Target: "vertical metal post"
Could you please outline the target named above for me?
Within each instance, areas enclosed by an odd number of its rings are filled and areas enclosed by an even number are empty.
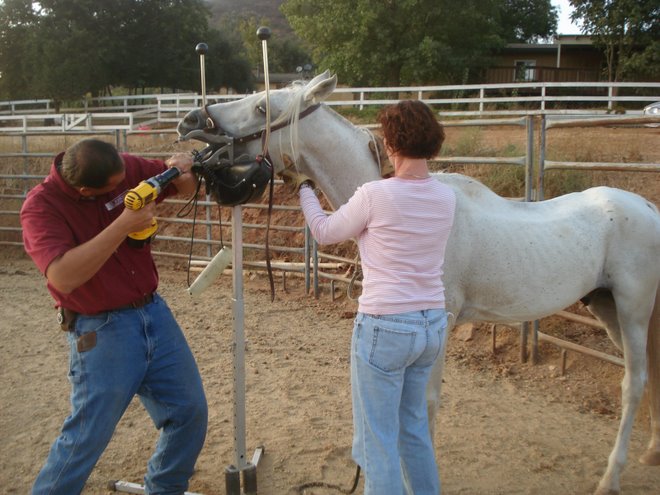
[[[536,198],[539,202],[544,200],[544,166],[546,150],[546,118],[545,114],[541,116],[540,129],[540,138],[539,161],[538,173],[537,188],[537,194]]]
[[[240,472],[246,465],[246,443],[245,438],[246,434],[245,417],[245,345],[244,322],[243,273],[242,218],[242,209],[240,205],[232,208],[233,280],[233,296],[232,300],[234,341],[233,346],[233,368],[234,420],[234,440],[235,466]]]
[[[257,31],[257,36],[262,42],[263,61],[264,71],[264,78],[266,102],[266,123],[263,148],[263,155],[266,156],[268,152],[270,133],[271,114],[270,101],[269,74],[268,62],[267,41],[271,35],[271,29],[262,25]]]
[[[206,94],[205,60],[205,56],[208,52],[208,45],[205,43],[197,43],[195,50],[199,56],[200,62],[201,95],[202,97],[202,106],[205,107],[207,103]],[[207,256],[212,257],[212,247],[210,242],[212,239],[212,227],[210,223],[212,219],[211,212],[211,207],[207,204],[205,207],[205,217],[207,222],[206,227],[206,239],[207,237],[206,252]],[[210,196],[207,193],[206,198],[207,203],[211,200]],[[221,225],[219,229],[223,229]]]
[[[241,495],[240,490],[240,472],[235,466],[231,465],[225,469],[225,489],[226,495]]]
[[[528,358],[528,351],[527,346],[529,330],[529,322],[522,322],[520,330],[520,358],[523,363],[527,362]]]
[[[318,244],[316,240],[313,240],[312,245],[313,270],[314,290],[314,297],[317,298],[319,297],[319,281],[318,258]]]
[[[538,364],[539,360],[538,342],[539,324],[539,320],[534,320],[532,327],[532,342],[531,361],[534,365]]]
[[[525,174],[525,201],[532,201],[532,190],[534,166],[533,153],[534,155],[534,116],[528,115],[526,119],[526,151]]]
[[[201,88],[202,102],[202,106],[206,106],[206,89],[205,66],[205,56],[208,51],[208,45],[205,43],[198,43],[195,49],[200,58],[200,66]]]
[[[546,86],[544,83],[541,88],[541,111],[545,112],[546,94]]]
[[[304,236],[304,270],[305,290],[305,294],[309,294],[310,286],[310,268],[311,246],[310,244],[311,234],[309,227],[306,223],[305,225]]]
[[[533,165],[534,163],[533,158],[534,142],[533,138],[534,134],[534,123],[533,116],[528,115],[526,119],[526,135],[527,142],[526,151],[525,174],[525,201],[532,201]],[[522,362],[526,362],[528,358],[528,351],[527,346],[529,330],[529,322],[523,322],[520,331],[520,356]]]
[[[23,134],[21,137],[22,148],[23,158],[23,174],[28,176],[30,168],[29,166],[28,147],[28,141],[27,134]],[[27,181],[23,181],[23,196],[25,197],[29,190],[29,186]]]

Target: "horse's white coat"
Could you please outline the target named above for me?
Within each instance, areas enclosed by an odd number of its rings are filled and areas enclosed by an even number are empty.
[[[522,203],[501,198],[474,179],[456,174],[435,174],[437,179],[451,186],[457,194],[456,218],[446,253],[444,279],[448,311],[454,315],[452,325],[470,321],[511,322],[529,321],[553,314],[590,293],[589,309],[605,323],[613,340],[624,352],[625,372],[622,387],[623,412],[619,430],[606,470],[596,490],[598,495],[619,493],[621,471],[625,463],[634,418],[648,378],[652,425],[651,441],[643,462],[660,465],[660,240],[660,216],[656,207],[640,196],[618,189],[599,187],[537,203]],[[297,123],[297,113],[315,102],[324,100],[335,88],[336,79],[325,72],[308,83],[270,92],[271,111],[277,120],[292,120],[292,125],[272,134],[269,149],[276,171],[284,169],[284,155],[295,158],[297,168],[315,181],[335,208],[346,202],[360,184],[379,178],[378,168],[368,147],[370,136],[324,105]],[[264,127],[265,96],[262,92],[234,102],[212,105],[207,110],[227,134],[238,137],[250,134]],[[439,406],[444,356],[440,356],[428,389],[429,417],[434,418]],[[190,132],[204,127],[204,116],[197,110],[189,113],[179,124],[179,133],[184,137]],[[260,143],[257,139],[234,151],[237,157],[240,153],[261,154]]]

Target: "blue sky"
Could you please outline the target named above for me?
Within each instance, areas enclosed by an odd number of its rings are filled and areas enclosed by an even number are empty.
[[[579,26],[574,24],[570,21],[569,16],[573,9],[571,7],[568,0],[552,0],[552,4],[559,7],[558,34],[580,34],[580,30]]]

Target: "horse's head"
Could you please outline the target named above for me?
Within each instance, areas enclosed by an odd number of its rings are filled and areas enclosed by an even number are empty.
[[[197,158],[206,165],[206,174],[212,166],[215,175],[221,174],[225,177],[215,177],[215,184],[220,187],[227,182],[223,194],[216,195],[216,200],[223,205],[241,204],[260,196],[269,180],[264,178],[264,169],[272,166],[277,173],[284,167],[284,155],[280,150],[270,158],[269,153],[273,146],[266,150],[266,126],[267,105],[270,105],[271,132],[289,127],[289,141],[294,161],[296,156],[295,148],[296,144],[297,120],[309,114],[336,88],[336,76],[331,76],[327,71],[306,83],[296,82],[286,88],[269,92],[257,93],[236,101],[215,104],[191,111],[179,122],[177,129],[181,140],[196,139],[209,145]],[[251,180],[246,174],[255,174],[253,183],[245,184]],[[208,187],[209,178],[205,175]],[[280,138],[278,146],[282,144]]]
[[[231,137],[241,146],[240,151],[245,151],[257,142],[266,128],[267,93],[263,91],[235,101],[208,105],[204,108],[195,109],[186,114],[177,127],[178,134],[182,140],[194,139],[213,144],[217,142],[219,137]],[[336,75],[331,76],[328,70],[306,83],[298,81],[283,89],[270,91],[269,97],[272,126],[290,122],[295,118],[297,112],[303,112],[308,108],[323,100],[334,91],[337,82]]]

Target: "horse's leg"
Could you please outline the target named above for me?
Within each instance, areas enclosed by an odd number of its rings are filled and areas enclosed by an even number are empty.
[[[440,406],[441,396],[442,379],[444,368],[444,352],[437,359],[434,365],[429,381],[426,394],[427,398],[427,411],[431,438],[433,442],[434,436],[437,412]]]
[[[433,367],[426,391],[427,405],[427,412],[432,443],[434,438],[435,426],[437,414],[441,403],[441,395],[442,381],[448,337],[454,324],[455,318],[453,314],[448,313],[448,325],[444,337],[444,341],[440,352]]]
[[[649,465],[660,465],[660,285],[656,292],[655,304],[649,325],[648,334],[647,354],[648,366],[648,384],[647,391],[650,409],[651,425],[651,439],[647,451],[640,457],[640,462]]]
[[[622,416],[614,447],[608,459],[608,465],[595,493],[597,495],[618,495],[620,488],[620,476],[627,458],[627,453],[635,415],[642,397],[646,380],[646,356],[647,334],[649,319],[652,309],[652,302],[642,297],[636,298],[635,295],[639,295],[640,291],[630,290],[622,294],[615,293],[615,297],[622,345],[624,354],[625,370],[622,385]]]

